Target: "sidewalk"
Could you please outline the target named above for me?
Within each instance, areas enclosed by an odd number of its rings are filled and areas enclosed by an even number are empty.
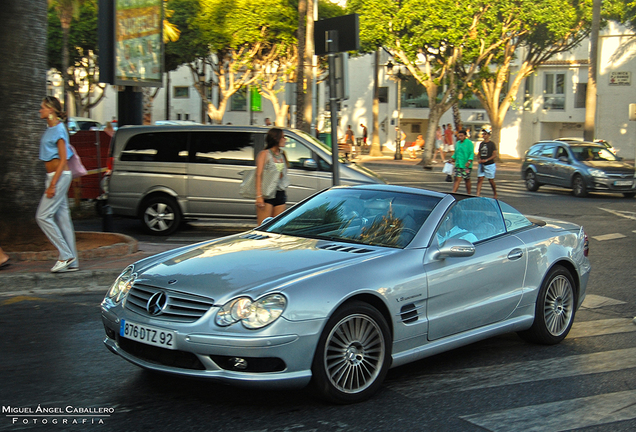
[[[12,295],[54,294],[81,290],[88,292],[100,291],[105,293],[108,288],[127,265],[155,254],[182,246],[178,244],[162,244],[142,242],[121,234],[117,234],[122,239],[117,243],[88,250],[80,250],[80,270],[75,272],[51,274],[50,269],[56,261],[55,252],[9,253],[12,257],[11,264],[0,270],[0,302],[3,296]],[[352,162],[371,168],[375,166],[383,167],[398,166],[412,170],[425,169],[418,165],[421,159],[411,159],[406,154],[402,160],[394,160],[394,153],[386,153],[381,156],[360,155]],[[497,169],[502,170],[519,172],[522,161],[515,159],[503,159],[498,162]],[[441,172],[443,164],[439,162],[432,164],[432,172]],[[84,236],[114,235],[112,233],[83,233]]]

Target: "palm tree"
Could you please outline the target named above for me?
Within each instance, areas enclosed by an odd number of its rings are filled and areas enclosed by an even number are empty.
[[[45,127],[38,115],[39,106],[46,93],[46,42],[47,12],[46,3],[40,0],[4,0],[0,17],[0,55],[3,60],[0,64],[0,108],[0,137],[0,205],[0,245],[9,252],[16,249],[9,247],[18,243],[30,243],[45,238],[35,223],[35,214],[39,200],[43,191],[44,177],[44,169],[38,158],[39,139]]]

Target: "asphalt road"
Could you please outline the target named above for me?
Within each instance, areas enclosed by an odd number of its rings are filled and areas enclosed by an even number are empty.
[[[526,213],[573,221],[584,226],[590,238],[590,257],[593,267],[585,307],[578,312],[573,330],[564,342],[556,346],[538,346],[524,342],[513,333],[474,344],[391,370],[380,393],[369,401],[352,406],[330,406],[316,399],[309,390],[278,391],[250,390],[148,373],[109,353],[102,344],[103,332],[99,316],[100,294],[71,294],[59,296],[0,297],[0,325],[4,333],[0,341],[0,404],[3,408],[0,431],[37,429],[58,431],[99,430],[126,431],[158,430],[163,431],[425,431],[636,431],[636,333],[634,300],[636,249],[636,200],[615,195],[597,194],[584,199],[573,198],[569,191],[542,187],[537,193],[526,192],[517,174],[498,175],[499,198]],[[376,168],[389,182],[450,191],[442,175],[414,168]],[[99,414],[73,413],[63,418],[54,412],[48,417],[30,417],[10,410],[36,410],[38,406],[51,410],[102,409]],[[181,241],[195,241],[219,234],[217,227],[193,226],[172,236]],[[115,224],[134,236],[139,222],[122,220]],[[175,241],[166,237],[155,241]],[[491,192],[486,184],[484,196]]]

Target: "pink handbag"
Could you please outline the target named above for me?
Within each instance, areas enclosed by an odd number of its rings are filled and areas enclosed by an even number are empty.
[[[74,179],[83,176],[87,174],[87,171],[82,162],[76,150],[73,146],[69,144],[70,147],[73,152],[73,156],[68,160],[68,166],[71,172]]]

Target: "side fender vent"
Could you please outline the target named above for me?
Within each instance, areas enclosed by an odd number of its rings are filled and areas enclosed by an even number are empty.
[[[318,246],[319,249],[344,252],[353,253],[366,253],[374,251],[371,249],[355,246],[347,246],[336,244],[330,244],[328,245]]]
[[[412,323],[418,320],[418,311],[416,306],[414,303],[410,303],[403,306],[400,311],[400,315],[403,323],[407,324]]]

